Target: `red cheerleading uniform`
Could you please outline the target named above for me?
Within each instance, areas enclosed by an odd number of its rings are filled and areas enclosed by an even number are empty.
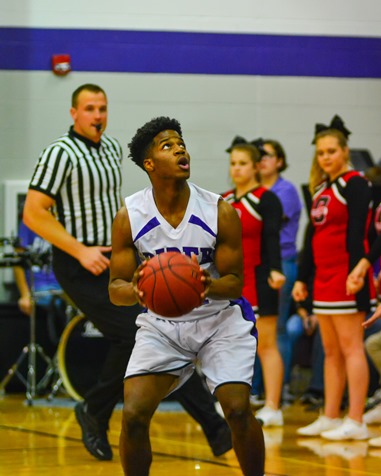
[[[235,190],[231,190],[222,194],[223,198],[236,209],[240,217],[242,225],[242,240],[244,264],[244,281],[243,296],[249,301],[253,308],[261,316],[278,314],[278,291],[274,290],[268,285],[267,280],[271,270],[281,271],[280,231],[283,212],[281,202],[275,194],[260,185],[239,198],[236,197]]]
[[[337,178],[331,183],[327,181],[321,184],[313,197],[310,215],[311,222],[309,230],[306,236],[306,243],[299,275],[301,281],[307,282],[312,266],[307,265],[313,263],[315,268],[313,290],[313,311],[317,314],[348,314],[360,311],[369,311],[375,303],[375,291],[370,271],[364,288],[355,295],[346,295],[346,280],[349,273],[357,263],[368,251],[369,247],[367,238],[371,217],[371,192],[369,184],[358,171],[348,171]]]

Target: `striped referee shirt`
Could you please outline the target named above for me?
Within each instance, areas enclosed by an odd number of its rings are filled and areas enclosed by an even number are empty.
[[[80,242],[90,246],[110,246],[112,222],[121,204],[121,172],[122,150],[118,140],[102,133],[101,141],[97,144],[78,134],[71,127],[68,133],[59,138],[47,147],[41,154],[31,180],[29,188],[44,193],[55,200],[55,206],[53,212],[68,232]]]

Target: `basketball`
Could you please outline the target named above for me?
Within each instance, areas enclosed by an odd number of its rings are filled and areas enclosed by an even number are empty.
[[[147,264],[143,269],[143,274],[138,281],[138,289],[144,292],[144,301],[147,307],[152,311],[164,317],[178,317],[188,313],[203,303],[200,295],[204,290],[204,285],[201,280],[202,274],[199,268],[198,264],[194,263],[189,257],[178,252],[167,252],[159,254],[148,260]]]

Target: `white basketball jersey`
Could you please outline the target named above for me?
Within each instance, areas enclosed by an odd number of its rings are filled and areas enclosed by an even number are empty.
[[[201,267],[208,270],[211,276],[215,278],[219,276],[213,261],[216,242],[218,223],[218,202],[222,197],[188,182],[190,189],[190,196],[187,208],[182,221],[176,228],[172,227],[159,212],[154,201],[152,187],[149,187],[130,196],[125,198],[125,203],[129,216],[134,244],[142,261],[157,254],[169,251],[177,251],[187,255],[195,254]],[[174,319],[179,320],[190,320],[210,316],[229,306],[229,300],[215,300],[207,298],[202,306],[194,309],[191,313]],[[151,314],[158,316],[151,311],[147,311]]]

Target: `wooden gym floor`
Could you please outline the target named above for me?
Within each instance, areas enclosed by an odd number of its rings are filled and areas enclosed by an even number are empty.
[[[49,401],[43,399],[35,400],[31,406],[25,405],[25,394],[0,396],[0,476],[123,476],[118,454],[118,445],[121,411],[116,409],[112,418],[109,436],[114,452],[114,460],[110,462],[99,462],[86,452],[82,444],[80,430],[75,420],[72,401],[66,398]],[[304,407],[297,403],[284,409],[285,423],[284,428],[265,429],[266,451],[266,476],[359,476],[363,475],[374,476],[381,474],[381,449],[367,447],[367,442],[330,442],[317,438],[301,438],[296,435],[296,428],[311,421],[317,416],[317,412],[307,412]],[[177,409],[170,411],[162,405],[152,421],[151,436],[153,452],[153,461],[150,476],[232,476],[241,474],[233,450],[220,458],[213,457],[201,430],[187,414]],[[381,435],[381,427],[370,427],[373,436]]]

